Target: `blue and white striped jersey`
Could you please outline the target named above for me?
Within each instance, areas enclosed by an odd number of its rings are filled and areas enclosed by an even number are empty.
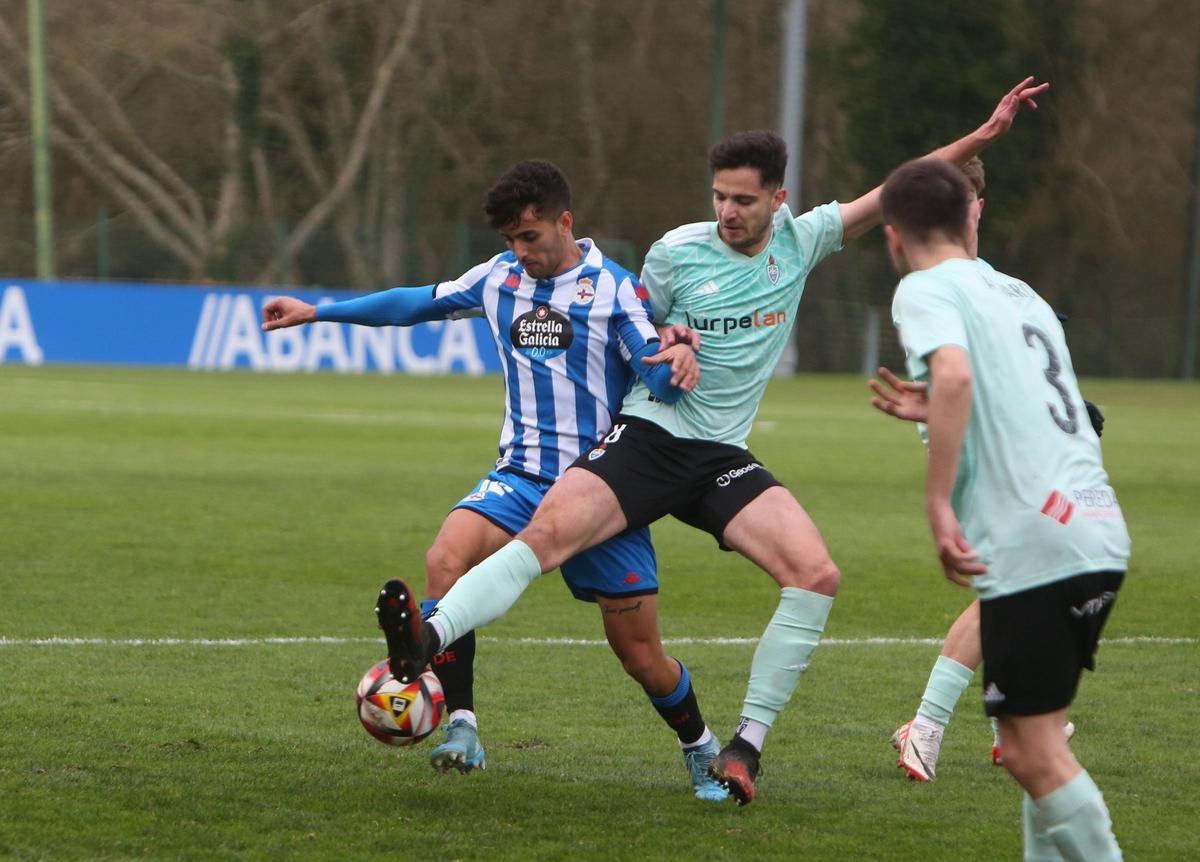
[[[578,240],[583,256],[578,266],[553,278],[540,280],[529,277],[510,251],[472,268],[458,279],[435,285],[434,304],[446,314],[481,308],[488,321],[499,352],[506,388],[506,412],[496,465],[553,482],[583,452],[605,435],[635,376],[629,358],[658,337],[651,323],[647,296],[633,275],[603,255],[590,239]]]

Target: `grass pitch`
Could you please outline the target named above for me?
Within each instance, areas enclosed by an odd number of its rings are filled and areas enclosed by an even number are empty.
[[[919,640],[940,637],[971,596],[940,578],[921,511],[923,452],[912,428],[872,412],[862,380],[844,377],[787,379],[772,384],[751,441],[756,454],[797,494],[821,528],[845,578],[822,646],[768,740],[757,802],[745,809],[692,800],[674,739],[606,649],[595,608],[572,600],[555,574],[540,580],[508,616],[481,632],[476,699],[490,768],[480,774],[436,776],[426,764],[430,745],[385,749],[357,727],[351,695],[358,676],[384,652],[371,611],[377,585],[396,572],[419,581],[423,554],[445,513],[491,466],[502,416],[500,379],[251,375],[105,369],[0,367],[0,859],[358,859],[397,855],[436,859],[1016,859],[1021,855],[1019,791],[988,759],[990,735],[976,683],[965,695],[947,735],[935,784],[904,781],[886,739],[914,710],[938,647]],[[1169,383],[1087,381],[1084,389],[1108,414],[1104,456],[1134,537],[1134,562],[1099,655],[1070,714],[1080,729],[1073,746],[1106,795],[1127,859],[1194,859],[1200,773],[1193,755],[1200,708],[1200,578],[1195,569],[1200,501],[1200,389]],[[754,645],[713,643],[714,638],[757,638],[776,604],[769,578],[682,524],[666,521],[653,530],[662,565],[662,632],[691,669],[708,723],[725,740],[736,722]]]

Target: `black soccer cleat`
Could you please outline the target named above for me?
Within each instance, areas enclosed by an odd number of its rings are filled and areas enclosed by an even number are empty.
[[[739,806],[746,805],[753,801],[755,794],[754,783],[760,768],[760,752],[739,737],[734,736],[730,743],[723,748],[708,770],[708,775],[728,791],[735,799]]]
[[[388,650],[389,667],[393,676],[403,684],[411,683],[420,677],[428,663],[421,616],[412,590],[401,579],[390,579],[381,589],[375,609],[380,629],[384,632]]]

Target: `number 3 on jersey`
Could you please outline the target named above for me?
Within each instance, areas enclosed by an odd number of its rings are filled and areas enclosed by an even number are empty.
[[[1047,366],[1044,370],[1045,378],[1060,396],[1066,415],[1065,420],[1060,414],[1055,404],[1047,402],[1050,415],[1057,426],[1066,433],[1073,434],[1078,431],[1077,411],[1066,386],[1059,377],[1062,367],[1060,360],[1048,336],[1041,329],[1029,324],[1023,324],[1023,333],[1027,346],[1034,348],[1034,338],[1040,341],[1046,352],[1047,358]]]

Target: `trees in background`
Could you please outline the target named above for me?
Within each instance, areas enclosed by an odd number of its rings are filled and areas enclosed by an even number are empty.
[[[707,0],[92,0],[84,4],[47,0],[59,272],[95,276],[103,241],[114,277],[327,285],[365,289],[435,280],[499,247],[479,224],[480,197],[491,179],[511,161],[536,155],[558,162],[573,180],[581,233],[611,240],[628,266],[664,229],[708,216],[706,162],[714,20]],[[1023,275],[1073,320],[1070,340],[1087,370],[1117,373],[1171,373],[1189,200],[1200,8],[1188,0],[950,3],[939,0],[809,0],[804,199],[793,209],[865,191],[898,162],[931,149],[986,117],[997,94],[1028,72],[1054,81],[1040,116],[1021,119],[1011,138],[985,155],[990,180],[982,250],[999,267]],[[33,270],[24,0],[0,0],[0,172],[9,195],[0,207],[0,271],[19,276]],[[730,6],[725,130],[773,126],[778,114],[780,0],[741,0]],[[801,318],[825,308],[849,334],[860,324],[847,309],[885,306],[892,286],[879,242],[866,238],[816,273]],[[807,368],[853,368],[858,346],[852,333],[840,343],[817,339],[806,355]]]

